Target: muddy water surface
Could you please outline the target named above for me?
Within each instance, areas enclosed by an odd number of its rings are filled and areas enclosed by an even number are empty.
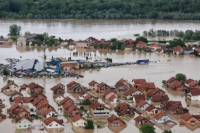
[[[200,59],[195,57],[188,56],[168,55],[156,53],[142,53],[136,52],[114,51],[93,51],[89,54],[93,60],[96,57],[101,57],[103,58],[108,57],[113,59],[113,62],[126,62],[130,61],[134,62],[138,59],[149,59],[152,61],[156,61],[156,63],[150,63],[147,65],[135,65],[119,66],[107,68],[103,68],[99,71],[95,70],[79,71],[85,78],[60,78],[56,79],[50,78],[36,78],[32,79],[28,78],[10,78],[13,80],[19,85],[26,83],[35,82],[45,87],[47,97],[51,105],[58,109],[57,105],[53,100],[52,92],[50,88],[58,83],[66,84],[73,80],[74,80],[88,87],[88,83],[92,80],[96,80],[98,82],[104,82],[109,85],[114,86],[117,81],[121,78],[126,79],[131,82],[133,78],[144,78],[148,81],[152,81],[155,82],[156,86],[164,90],[168,93],[171,100],[180,100],[184,107],[188,106],[188,108],[192,114],[200,114],[200,102],[193,102],[186,100],[182,92],[178,92],[163,88],[161,82],[173,76],[177,73],[185,73],[187,77],[192,78],[198,80],[200,79],[200,68],[199,70],[200,63]],[[14,46],[11,48],[0,48],[0,62],[4,62],[5,58],[19,58],[23,59],[36,58],[42,61],[43,52],[43,48],[17,48]],[[85,54],[79,53],[77,57],[72,54],[75,50],[71,51],[65,48],[46,48],[47,59],[50,59],[52,56],[57,57],[64,57],[68,58],[71,54],[72,59],[85,59]],[[10,118],[0,122],[0,129],[5,132],[23,132],[21,131],[16,131],[15,124]],[[123,133],[139,133],[138,129],[135,125],[134,118],[129,120],[125,120],[127,123],[127,127],[123,129],[119,129]],[[170,129],[175,133],[192,133],[190,132],[199,133],[200,129],[190,129],[183,126],[176,125]],[[73,132],[88,132],[81,129],[74,129],[68,121],[62,116],[58,117],[65,119],[65,125],[64,132],[68,133]],[[34,121],[33,126],[34,126],[33,130],[23,131],[28,133],[31,132],[37,133],[44,132],[47,132],[45,131],[38,130],[37,126],[41,125],[41,121]],[[114,132],[106,126],[105,128],[92,130],[91,133],[97,133]],[[0,92],[0,97],[3,99],[7,106],[6,108],[10,107],[7,96],[1,93]],[[0,85],[1,87],[5,85],[8,79],[0,77]],[[156,127],[156,131],[159,133],[163,131]],[[170,63],[166,60],[171,58]],[[6,112],[6,109],[3,109],[4,113]],[[63,113],[58,111],[60,115]],[[56,131],[48,131],[51,132],[58,132]]]

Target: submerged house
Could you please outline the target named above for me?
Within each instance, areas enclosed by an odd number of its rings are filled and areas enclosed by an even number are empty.
[[[126,126],[126,123],[121,119],[115,115],[111,115],[111,116],[107,118],[108,124],[108,125],[113,127]]]
[[[28,129],[32,127],[32,121],[33,121],[30,117],[22,116],[16,119],[16,129]]]
[[[45,119],[43,122],[46,128],[64,128],[63,120],[54,118],[52,117],[48,117],[50,118]]]
[[[81,93],[86,92],[87,89],[79,83],[78,83],[74,81],[73,81],[68,84],[67,85],[67,92],[74,93]]]
[[[115,85],[115,86],[117,93],[123,93],[127,91],[128,90],[132,89],[133,88],[132,85],[122,78],[122,79],[119,80]]]
[[[183,107],[182,106],[181,102],[179,101],[166,101],[162,102],[160,106],[165,110],[167,110],[171,112],[173,114],[183,114],[188,112],[189,110]]]
[[[188,93],[186,93],[187,98],[191,100],[198,101],[200,101],[200,89],[190,89]]]
[[[136,125],[140,126],[146,124],[154,125],[153,122],[152,122],[148,119],[145,117],[141,115],[140,115],[134,119],[136,124]]]
[[[94,103],[93,103],[89,106],[90,114],[95,117],[101,117],[108,116],[110,111],[110,109],[104,105],[100,103],[96,102]]]
[[[200,115],[192,115],[188,113],[185,114],[181,116],[183,117],[181,117],[182,119],[180,122],[180,124],[184,124],[195,125],[200,124]]]
[[[73,117],[72,118],[72,125],[75,127],[85,127],[85,126],[87,122],[87,120],[83,117],[79,116],[81,115],[77,115]]]
[[[91,90],[97,90],[97,85],[100,83],[97,83],[97,82],[93,80],[93,82],[92,80],[89,84],[88,82],[89,88]]]
[[[53,92],[53,94],[64,94],[65,92],[65,86],[62,84],[60,83],[56,85],[51,88],[51,89]]]
[[[119,103],[114,109],[117,114],[122,115],[134,115],[136,111],[138,113],[139,113],[136,109],[128,104],[129,103],[121,102],[123,103]]]
[[[164,124],[166,122],[170,125],[176,124],[173,122],[173,118],[166,114],[165,112],[161,111],[161,112],[157,114],[154,118],[156,122],[156,123],[160,124]]]
[[[8,84],[1,88],[1,91],[4,92],[9,92],[18,91],[19,90],[18,85],[13,82],[9,82]]]

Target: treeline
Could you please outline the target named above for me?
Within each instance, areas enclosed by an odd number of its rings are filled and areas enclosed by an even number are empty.
[[[200,40],[200,30],[194,30],[196,31],[190,30],[183,31],[175,30],[155,30],[151,29],[148,31],[143,31],[143,35],[147,37],[147,36],[152,37],[164,37],[173,36],[181,38],[185,40]]]
[[[166,19],[189,20],[200,20],[200,0],[0,0],[0,18],[17,18],[21,19],[26,18],[31,19],[35,18],[40,19],[67,19],[71,18],[76,19],[140,19],[138,18],[145,19]]]

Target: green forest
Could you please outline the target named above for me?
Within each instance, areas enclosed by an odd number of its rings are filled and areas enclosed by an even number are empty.
[[[200,20],[200,0],[0,0],[0,18],[15,18],[22,19],[26,18],[31,19],[91,19],[163,19],[186,20]]]

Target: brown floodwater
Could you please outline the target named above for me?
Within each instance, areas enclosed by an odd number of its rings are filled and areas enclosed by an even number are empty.
[[[126,62],[130,61],[134,62],[138,59],[150,59],[150,61],[156,61],[156,63],[150,63],[146,65],[134,65],[118,66],[107,68],[101,68],[99,71],[95,70],[85,70],[78,72],[84,76],[84,78],[56,78],[58,79],[50,78],[10,78],[13,80],[19,85],[26,83],[35,82],[45,87],[46,93],[48,99],[50,104],[57,110],[61,116],[63,112],[58,110],[57,104],[53,100],[52,92],[50,88],[58,83],[66,84],[73,80],[77,81],[87,87],[88,87],[88,83],[92,80],[96,80],[98,82],[104,82],[113,87],[117,81],[122,78],[126,79],[131,82],[133,78],[144,78],[148,81],[155,82],[155,85],[166,91],[168,93],[170,100],[179,100],[182,102],[183,106],[188,108],[192,114],[200,114],[200,102],[192,102],[185,99],[183,92],[178,92],[163,88],[161,82],[173,76],[177,73],[184,73],[187,77],[192,78],[196,80],[200,80],[200,70],[199,68],[200,64],[200,60],[199,58],[187,55],[183,56],[179,55],[170,55],[155,53],[125,52],[127,51],[93,51],[88,53],[90,53],[92,60],[96,57],[103,58],[108,57],[113,59],[113,62]],[[44,48],[38,47],[29,47],[25,48],[13,46],[10,48],[0,48],[0,63],[5,63],[5,58],[16,58],[23,59],[36,58],[42,61],[43,51]],[[1,131],[10,133],[14,132],[18,133],[25,132],[29,133],[30,132],[34,133],[47,132],[46,130],[39,130],[39,126],[41,125],[41,121],[38,120],[33,122],[33,129],[31,130],[20,131],[16,130],[14,121],[7,119],[0,122],[0,127]],[[72,52],[76,52],[76,50],[71,51],[65,48],[60,47],[54,48],[45,48],[46,50],[47,59],[50,59],[52,56],[57,57],[64,57],[68,58],[71,54],[72,59],[86,59],[85,55],[80,53],[76,56],[73,56]],[[116,131],[107,126],[107,123],[104,128],[87,131],[77,128],[73,128],[66,118],[59,116],[59,118],[63,118],[65,121],[65,128],[61,132],[71,133],[74,132],[78,133],[80,132],[87,133],[85,132],[98,133],[114,132]],[[117,129],[122,133],[139,133],[138,129],[135,124],[134,118],[124,119],[128,125],[124,128]],[[173,133],[199,133],[200,129],[186,128],[185,126],[181,126],[181,127],[177,124],[171,128]],[[0,97],[3,99],[7,106],[2,112],[6,113],[6,108],[10,108],[9,97],[1,93],[0,92]],[[5,85],[8,79],[0,77],[0,85],[1,87]],[[160,133],[163,131],[156,126],[156,132]],[[168,58],[172,58],[170,62],[167,62]],[[58,132],[53,130],[48,132]],[[71,94],[66,93],[67,96]],[[179,121],[175,120],[177,123]]]
[[[96,37],[94,38],[100,39],[105,38],[103,39],[118,38],[120,39],[125,38],[133,38],[134,40],[134,34],[138,34],[142,35],[143,31],[146,30],[148,31],[153,28],[155,30],[163,29],[164,30],[173,30],[175,29],[184,31],[189,29],[194,30],[200,30],[200,21],[188,21],[166,20],[151,20],[145,19],[139,20],[141,19],[135,20],[77,20],[71,19],[47,20],[19,19],[21,20],[13,19],[15,20],[9,19],[1,19],[0,22],[0,35],[6,36],[9,32],[9,26],[13,24],[17,24],[21,26],[22,27],[22,31],[21,33],[23,34],[28,31],[32,33],[42,33],[46,32],[50,35],[54,35],[62,38],[67,39],[71,38],[77,40],[81,39],[85,39],[91,36]]]

